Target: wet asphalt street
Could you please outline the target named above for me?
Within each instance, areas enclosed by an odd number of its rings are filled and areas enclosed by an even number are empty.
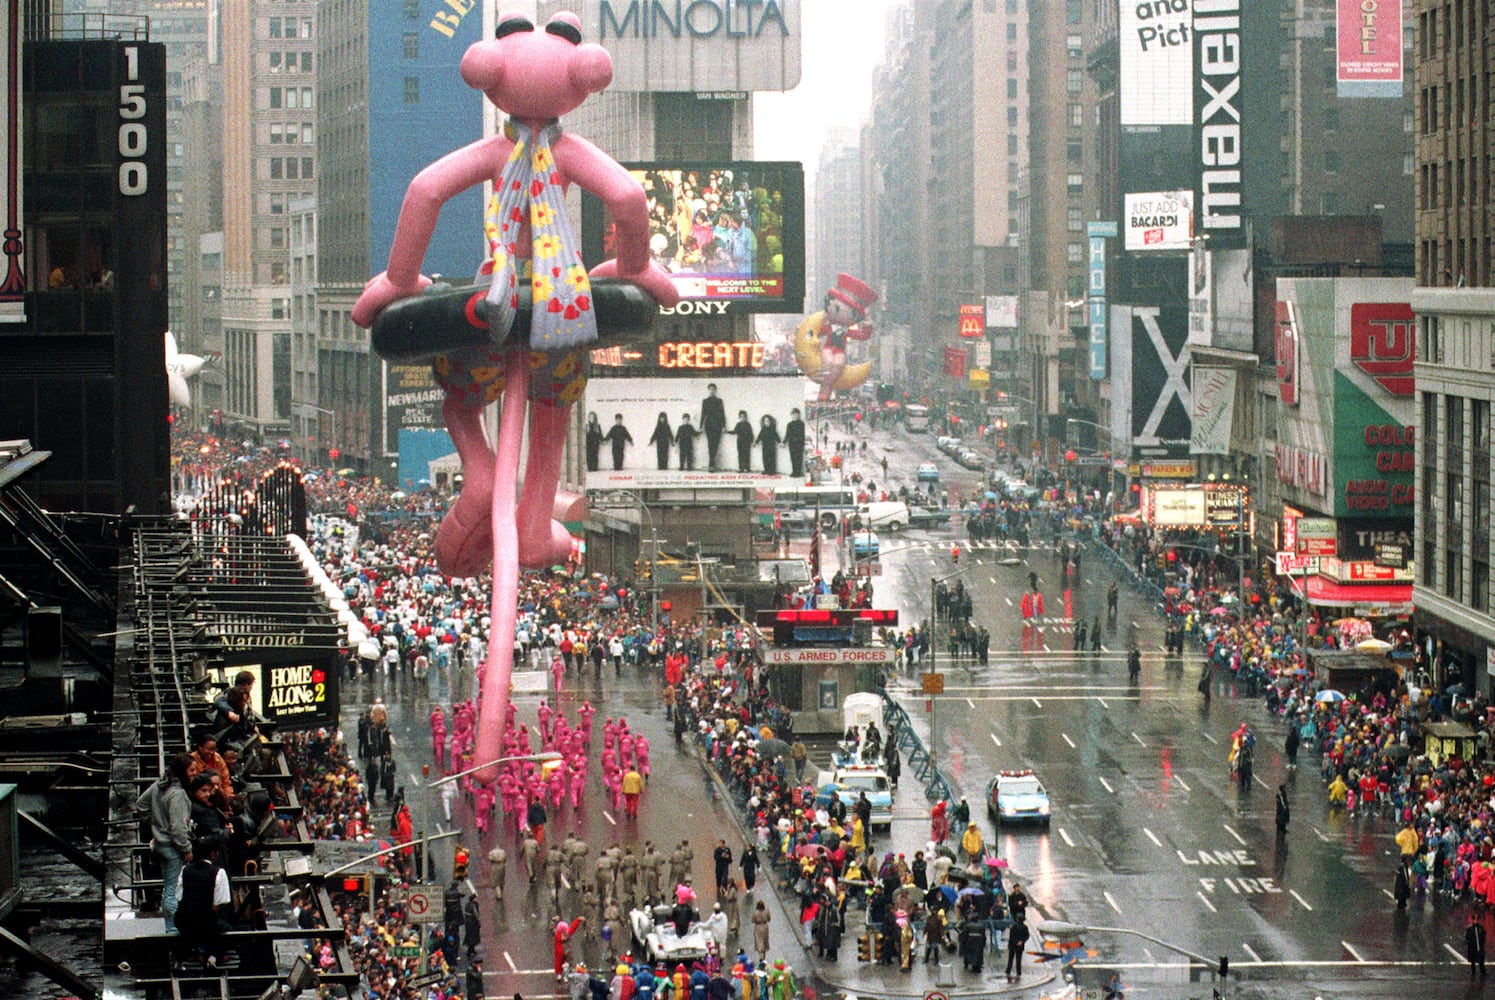
[[[1300,771],[1288,771],[1281,750],[1285,730],[1259,703],[1219,686],[1209,704],[1195,691],[1202,655],[1163,656],[1159,614],[1124,584],[1117,623],[1104,631],[1102,652],[1075,653],[1052,553],[969,547],[958,565],[950,562],[954,527],[883,535],[876,605],[900,609],[905,624],[928,616],[931,578],[955,574],[974,594],[975,620],[993,633],[989,665],[938,655],[947,686],[928,714],[916,674],[901,675],[891,687],[927,741],[934,723],[938,762],[1034,900],[1034,917],[1137,932],[1206,956],[1230,958],[1229,997],[1404,997],[1477,995],[1460,952],[1469,905],[1419,895],[1400,913],[1391,901],[1395,828],[1388,817],[1329,813],[1316,755],[1302,754]],[[579,811],[564,807],[551,825],[555,836],[577,828],[595,852],[615,840],[640,851],[646,837],[663,849],[686,836],[695,846],[694,882],[710,907],[711,849],[720,835],[738,851],[743,833],[692,749],[676,749],[659,703],[657,679],[627,669],[569,678],[560,700],[570,716],[586,696],[603,719],[624,714],[653,744],[653,775],[636,824],[609,812],[598,779]],[[512,824],[479,845],[466,833],[485,907],[485,952],[490,996],[543,995],[556,988],[550,966],[552,918],[580,912],[575,895],[564,894],[559,906],[522,878]],[[1209,997],[1211,977],[1157,944],[1116,931],[1085,934],[1091,962],[1120,970],[1130,996]],[[817,964],[794,942],[789,914],[775,904],[771,948],[827,990],[869,995],[923,995],[936,984],[921,965],[910,976],[856,964],[860,917],[851,917],[839,964]],[[404,781],[419,818],[418,770],[430,755],[427,716],[441,679],[427,685],[362,680],[344,689],[345,730],[377,692],[388,703]],[[1050,828],[995,831],[981,802],[987,780],[1000,768],[1031,767],[1046,785],[1054,806]],[[866,457],[848,464],[869,471],[884,454],[894,470],[935,458],[953,494],[973,492],[976,478],[935,453],[932,437],[875,432]],[[906,767],[891,835],[893,849],[911,854],[928,839],[927,804]],[[993,960],[979,976],[959,970],[946,992],[1040,996],[1052,965],[1034,970],[1010,993]],[[1230,733],[1244,720],[1259,733],[1255,781],[1244,789],[1230,783],[1226,762]],[[1090,556],[1073,597],[1076,618],[1102,615],[1111,569]],[[1039,575],[1049,617],[1024,629],[1015,606],[1031,570]],[[483,856],[494,841],[510,849],[504,901],[493,903]],[[1285,839],[1273,830],[1273,793],[1280,782],[1287,785],[1294,815]],[[541,695],[521,681],[515,697],[522,719],[532,720]],[[1140,684],[1128,685],[1124,655],[1133,641],[1144,654]],[[600,940],[584,935],[579,954],[593,965],[603,957]],[[460,803],[454,821],[471,829]]]

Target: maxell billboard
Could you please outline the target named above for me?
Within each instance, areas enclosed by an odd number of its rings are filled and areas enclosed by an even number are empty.
[[[1242,65],[1240,0],[1194,0],[1193,38],[1196,52],[1195,79],[1196,122],[1198,126],[1198,192],[1195,202],[1198,234],[1210,237],[1211,251],[1244,246],[1245,229],[1242,211]]]

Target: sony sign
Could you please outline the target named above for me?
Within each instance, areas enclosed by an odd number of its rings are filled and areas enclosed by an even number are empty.
[[[1242,202],[1242,63],[1240,17],[1241,0],[1195,0],[1193,26],[1196,57],[1196,120],[1199,130],[1200,165],[1197,201],[1198,231],[1213,238],[1211,250],[1235,245],[1232,239],[1243,235]]]

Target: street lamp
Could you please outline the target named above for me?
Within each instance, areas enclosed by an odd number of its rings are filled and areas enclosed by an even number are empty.
[[[1090,932],[1129,935],[1143,939],[1201,964],[1223,979],[1227,976],[1229,963],[1228,956],[1222,956],[1217,960],[1213,960],[1143,932],[1124,928],[1080,925],[1060,920],[1044,920],[1037,925],[1041,936],[1049,940],[1076,940],[1082,935]]]
[[[609,492],[631,499],[636,502],[648,520],[651,536],[650,583],[651,607],[651,624],[658,625],[658,597],[657,564],[659,549],[657,526],[650,507],[637,493],[624,489],[616,489]]]
[[[537,753],[498,758],[421,785],[421,864],[423,881],[430,881],[432,867],[429,855],[428,843],[432,839],[429,835],[430,793],[432,789],[449,784],[469,775],[506,763],[515,762],[543,763],[560,760],[563,755],[555,751],[545,751]]]

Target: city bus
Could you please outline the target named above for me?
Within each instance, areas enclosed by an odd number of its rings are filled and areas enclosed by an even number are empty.
[[[928,407],[917,404],[910,404],[904,408],[906,429],[911,433],[924,433],[928,431],[930,418]]]
[[[856,489],[848,485],[820,485],[812,486],[800,484],[795,486],[773,487],[774,506],[780,511],[783,522],[792,527],[812,527],[818,509],[823,527],[830,528],[835,526],[842,515],[855,512],[857,506]]]

